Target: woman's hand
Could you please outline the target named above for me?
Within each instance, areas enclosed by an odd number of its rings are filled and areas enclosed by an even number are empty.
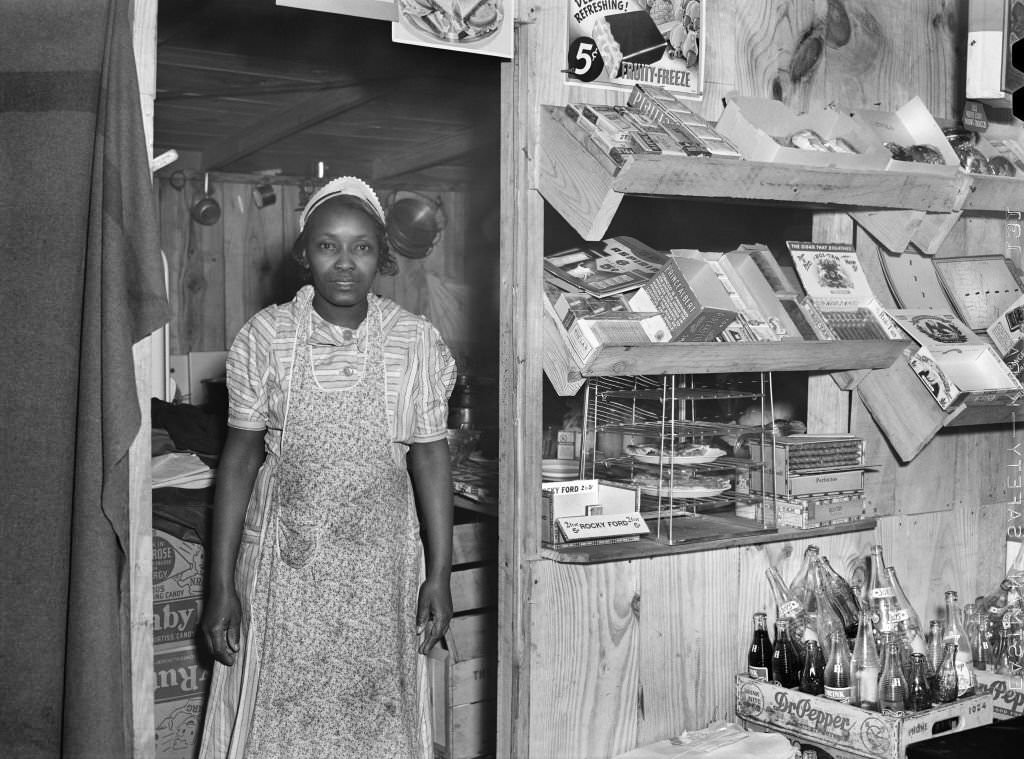
[[[453,606],[449,580],[428,579],[421,585],[419,595],[416,621],[418,634],[422,634],[423,638],[419,648],[419,653],[426,654],[442,639],[447,631],[453,612]]]
[[[240,641],[241,607],[236,591],[210,592],[204,609],[201,624],[207,645],[217,660],[227,666],[233,665]]]

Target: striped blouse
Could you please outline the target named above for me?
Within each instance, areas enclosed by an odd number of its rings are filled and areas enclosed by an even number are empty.
[[[447,403],[456,377],[456,362],[436,329],[424,318],[406,311],[389,299],[369,293],[367,317],[356,331],[328,323],[312,307],[313,287],[306,285],[288,303],[267,307],[256,314],[243,326],[233,342],[227,358],[227,385],[229,393],[229,425],[243,430],[266,430],[267,453],[280,456],[281,437],[285,426],[290,373],[296,350],[311,350],[315,379],[324,389],[342,391],[359,381],[365,366],[369,321],[380,317],[383,328],[386,383],[385,398],[396,456],[404,456],[409,444],[430,442],[446,437]]]

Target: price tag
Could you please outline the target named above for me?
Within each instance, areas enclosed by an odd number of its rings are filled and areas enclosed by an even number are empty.
[[[592,82],[600,76],[604,67],[604,62],[595,41],[589,37],[577,37],[570,42],[567,54],[567,66],[566,73],[572,78],[584,82]]]
[[[889,613],[889,619],[891,623],[897,623],[906,621],[909,617],[909,612],[903,608],[898,610],[894,610]]]
[[[969,100],[965,102],[962,114],[962,122],[965,129],[977,132],[983,132],[988,128],[989,124],[986,113],[982,104],[978,102]]]

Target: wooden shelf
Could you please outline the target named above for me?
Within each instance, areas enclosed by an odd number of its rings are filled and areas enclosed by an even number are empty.
[[[561,563],[586,564],[627,561],[661,556],[717,550],[735,547],[814,538],[822,536],[873,530],[877,521],[871,518],[810,529],[778,528],[745,534],[720,537],[698,537],[694,540],[673,545],[667,545],[650,538],[644,538],[635,542],[563,548],[541,548],[540,556]]]
[[[661,343],[626,346],[604,346],[587,368],[580,372],[580,377],[601,376],[726,373],[740,371],[830,371],[883,368],[890,366],[908,345],[910,341],[892,340],[846,340],[842,341],[791,341],[772,343]]]
[[[540,113],[538,191],[585,240],[601,240],[625,195],[669,196],[753,202],[797,204],[808,208],[905,209],[940,213],[965,210],[999,212],[1024,205],[1024,179],[973,175],[963,171],[951,175],[873,170],[842,170],[730,159],[632,155],[620,169],[609,158],[588,147],[586,132],[576,125],[559,107],[547,106]]]

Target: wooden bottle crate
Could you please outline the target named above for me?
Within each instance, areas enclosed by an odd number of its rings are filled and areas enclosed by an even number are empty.
[[[987,694],[974,696],[901,717],[885,715],[751,678],[742,674],[736,676],[736,716],[752,727],[779,732],[795,740],[822,747],[834,757],[848,757],[852,759],[904,759],[907,745],[943,734],[962,731],[991,723],[993,718],[992,697]]]
[[[496,580],[496,533],[492,522],[456,524],[453,535],[453,570],[451,583],[455,615],[442,645],[435,646],[427,658],[430,686],[435,759],[470,759],[493,754],[496,740],[497,620],[493,608],[497,603]]]

